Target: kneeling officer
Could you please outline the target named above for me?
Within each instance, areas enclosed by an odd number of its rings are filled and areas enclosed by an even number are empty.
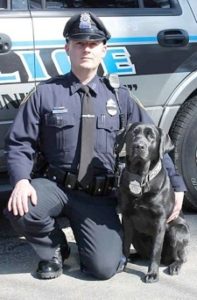
[[[97,75],[99,65],[107,50],[106,42],[110,38],[110,34],[99,18],[90,13],[82,13],[72,17],[66,24],[63,34],[66,40],[65,50],[71,61],[71,71],[67,74],[58,76],[38,85],[35,91],[31,92],[21,105],[6,140],[7,159],[10,178],[13,187],[13,191],[9,199],[6,213],[14,228],[28,240],[40,258],[36,273],[39,279],[48,279],[58,277],[62,272],[63,262],[69,255],[70,250],[65,235],[56,222],[58,216],[64,216],[68,218],[75,237],[79,253],[81,270],[99,279],[107,279],[123,269],[125,261],[122,251],[122,227],[116,211],[117,199],[114,191],[115,183],[116,156],[114,150],[117,134],[122,126],[122,119],[125,127],[128,123],[137,121],[149,123],[150,119],[144,110],[135,103],[125,87],[119,86],[118,95],[107,80]],[[171,160],[166,156],[165,163],[177,196],[178,207],[181,207],[184,188],[182,178],[177,175]],[[37,178],[32,178],[32,171],[37,150],[41,153],[47,163],[42,175]]]

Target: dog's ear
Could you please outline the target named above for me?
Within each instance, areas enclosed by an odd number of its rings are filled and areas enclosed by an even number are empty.
[[[135,127],[139,124],[141,123],[139,122],[133,122],[135,123],[130,123],[127,125],[126,132],[127,134],[131,129],[131,132],[134,128]]]
[[[118,154],[120,153],[123,148],[125,141],[126,133],[126,131],[127,133],[126,128],[122,128],[124,129],[119,130],[119,132],[117,133],[115,145],[115,153]]]
[[[174,148],[174,146],[170,137],[167,133],[166,133],[160,128],[158,128],[158,129],[160,136],[160,145],[159,150],[160,158],[162,159],[165,153],[167,153],[173,150]]]
[[[120,153],[123,148],[123,147],[125,143],[127,134],[137,123],[130,123],[126,126],[127,127],[120,130],[119,131],[116,137],[115,150],[115,151],[117,154]]]

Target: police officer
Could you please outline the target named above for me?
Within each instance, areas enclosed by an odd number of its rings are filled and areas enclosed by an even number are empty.
[[[122,227],[116,211],[117,202],[114,190],[115,182],[116,157],[114,148],[118,132],[129,123],[138,121],[143,122],[151,122],[146,112],[133,101],[127,89],[121,86],[117,92],[109,81],[96,75],[99,65],[106,52],[106,42],[111,36],[99,18],[91,13],[81,13],[70,18],[65,27],[63,34],[66,39],[65,49],[71,61],[71,71],[66,75],[58,76],[38,85],[35,91],[31,92],[28,98],[23,101],[6,140],[8,169],[13,187],[13,191],[8,202],[7,215],[15,229],[26,238],[33,247],[40,259],[36,272],[39,279],[46,279],[58,277],[62,272],[63,260],[68,257],[70,250],[65,236],[55,220],[61,215],[68,217],[77,243],[80,260],[81,270],[99,279],[107,279],[123,269],[125,259],[122,253]],[[176,204],[170,219],[175,218],[182,206],[183,194],[185,187],[181,177],[176,173],[170,157],[166,155],[164,160],[176,195]],[[41,153],[46,163],[42,175],[37,178],[32,178],[32,171],[37,150]]]

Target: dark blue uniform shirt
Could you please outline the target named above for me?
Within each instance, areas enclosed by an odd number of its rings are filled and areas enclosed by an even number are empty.
[[[48,163],[62,169],[77,172],[80,154],[80,133],[81,107],[80,82],[72,72],[65,75],[53,78],[37,86],[36,90],[27,100],[22,103],[6,140],[7,149],[7,158],[9,174],[13,185],[21,179],[30,179],[34,160],[34,156],[38,146]],[[96,121],[96,132],[94,152],[94,161],[95,169],[101,172],[114,172],[115,162],[114,146],[117,133],[120,128],[120,112],[116,97],[113,91],[105,82],[103,78],[96,76],[88,84],[94,102]],[[152,121],[144,110],[131,98],[127,88],[121,86],[118,93],[121,112],[125,115],[126,124],[136,122],[152,123]],[[182,179],[176,172],[173,164],[169,156],[165,155],[164,163],[170,177],[172,185],[176,191],[185,191],[185,186]],[[113,107],[110,106],[111,102]]]

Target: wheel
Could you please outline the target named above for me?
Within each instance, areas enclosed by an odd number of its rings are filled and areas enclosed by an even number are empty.
[[[184,202],[186,207],[192,209],[197,210],[197,95],[196,95],[186,101],[181,107],[172,125],[171,129],[169,133],[174,144],[175,148],[172,155],[172,158],[178,171],[183,176],[185,183],[187,187],[186,198]]]

